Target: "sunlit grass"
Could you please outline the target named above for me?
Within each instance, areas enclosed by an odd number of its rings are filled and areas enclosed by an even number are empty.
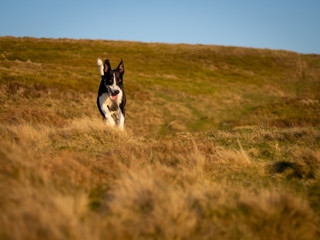
[[[318,239],[320,232],[320,94],[320,57],[316,55],[302,55],[290,52],[217,46],[154,44],[127,42],[58,39],[0,38],[0,239]],[[124,78],[127,101],[125,131],[110,128],[102,120],[96,106],[96,96],[100,79],[96,63],[97,57],[110,59],[114,68],[123,57],[126,71]]]

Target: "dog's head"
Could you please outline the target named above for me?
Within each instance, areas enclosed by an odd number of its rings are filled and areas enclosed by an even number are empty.
[[[125,71],[124,70],[124,65],[122,59],[121,61],[116,69],[112,69],[110,63],[108,59],[106,59],[104,63],[104,83],[110,95],[111,99],[116,100],[117,100],[120,93],[122,92],[123,88],[123,76]]]

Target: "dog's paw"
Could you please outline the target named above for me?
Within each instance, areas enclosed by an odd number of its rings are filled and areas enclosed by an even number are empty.
[[[97,64],[99,67],[104,65],[103,64],[103,63],[101,59],[99,57],[97,60]]]

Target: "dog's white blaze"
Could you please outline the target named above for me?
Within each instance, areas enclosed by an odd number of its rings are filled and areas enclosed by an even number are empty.
[[[120,92],[120,89],[118,85],[117,87],[116,81],[116,77],[114,72],[113,74],[113,83],[111,87],[112,91],[119,90]]]
[[[116,88],[116,77],[114,72],[113,75],[113,87]]]

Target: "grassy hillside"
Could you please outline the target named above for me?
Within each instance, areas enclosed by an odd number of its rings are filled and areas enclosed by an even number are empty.
[[[293,52],[218,46],[105,41],[98,40],[43,39],[0,37],[0,239],[320,239],[320,55],[299,55]],[[124,77],[127,100],[125,131],[121,132],[105,125],[95,105],[100,78],[96,62],[97,57],[109,58],[114,68],[123,57],[126,72]]]

